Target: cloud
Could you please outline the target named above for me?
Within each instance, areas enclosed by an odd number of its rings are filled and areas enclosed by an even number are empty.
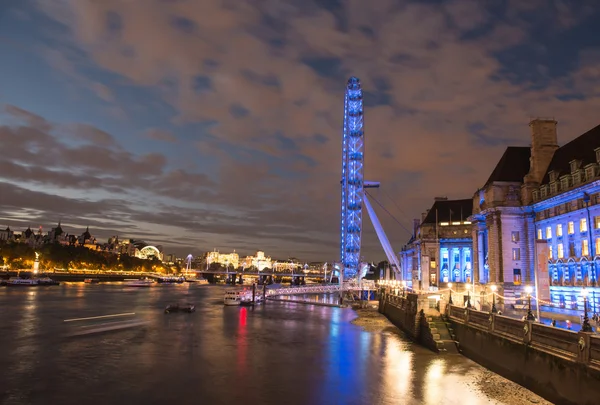
[[[60,169],[53,182],[64,184],[89,184],[90,177],[103,172],[102,188],[158,195],[188,209],[191,202],[227,213],[222,226],[195,221],[200,232],[234,235],[237,224],[247,235],[255,228],[255,236],[246,245],[259,247],[256,236],[273,224],[291,226],[289,235],[277,227],[268,233],[284,235],[280,252],[297,242],[316,255],[335,256],[335,243],[323,248],[299,239],[304,235],[337,242],[339,194],[341,126],[345,80],[350,74],[360,77],[365,91],[366,177],[379,181],[402,210],[390,209],[410,228],[410,220],[430,205],[433,196],[468,197],[484,182],[506,145],[529,145],[528,119],[535,116],[556,116],[560,122],[560,139],[564,142],[596,125],[600,98],[596,67],[598,46],[580,50],[579,63],[556,76],[546,59],[536,58],[525,67],[521,55],[531,49],[547,49],[592,17],[590,7],[580,11],[567,1],[508,1],[503,8],[472,0],[428,2],[381,0],[374,2],[349,0],[328,8],[318,1],[235,2],[215,0],[199,2],[79,1],[38,1],[38,9],[62,26],[48,55],[53,66],[107,103],[120,104],[119,94],[144,91],[136,105],[141,109],[157,103],[170,113],[171,126],[156,125],[149,115],[141,130],[148,139],[165,141],[174,155],[180,156],[192,149],[198,155],[192,170],[179,170],[179,161],[148,147],[136,154],[97,133],[85,132],[87,145],[57,145],[53,126],[19,115],[28,128],[7,127],[6,132],[23,134],[14,157],[5,163],[7,170],[35,158],[34,148],[49,150],[39,163],[51,167],[61,158],[77,171]],[[399,247],[408,235],[389,218],[383,220],[395,247]],[[195,134],[190,144],[172,135],[203,123],[210,123]],[[365,234],[365,253],[380,254],[369,226]],[[53,178],[39,167],[39,178]],[[229,222],[241,216],[247,223]],[[25,169],[22,176],[34,176]],[[161,210],[158,216],[174,210]]]
[[[146,130],[144,136],[150,139],[159,141],[170,142],[177,142],[177,139],[170,131],[162,129],[155,128],[151,128]]]

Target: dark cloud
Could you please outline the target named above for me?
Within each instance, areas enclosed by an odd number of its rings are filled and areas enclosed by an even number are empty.
[[[61,2],[38,1],[38,8],[62,27],[49,55],[53,67],[112,106],[119,102],[118,94],[141,91],[136,108],[158,103],[174,127],[158,125],[150,115],[137,134],[149,126],[165,129],[145,133],[151,139],[171,142],[135,150],[96,132],[84,132],[73,145],[64,141],[62,128],[24,110],[9,110],[11,121],[0,130],[0,146],[15,150],[0,163],[20,182],[84,190],[96,175],[100,178],[94,192],[133,198],[148,206],[135,212],[135,223],[149,221],[157,232],[187,238],[193,243],[235,247],[233,241],[250,248],[267,246],[277,252],[313,252],[312,258],[335,256],[338,235],[341,129],[345,81],[350,74],[361,77],[365,91],[366,177],[380,182],[401,210],[407,224],[430,204],[433,195],[466,198],[485,180],[506,144],[529,145],[528,119],[533,116],[555,116],[561,121],[560,135],[563,142],[597,124],[600,105],[597,62],[600,36],[588,22],[595,21],[593,7],[572,7],[576,3],[547,0],[492,2],[465,0],[419,2],[390,0],[232,2],[228,0],[150,2],[145,3],[111,0],[88,2],[70,0]],[[406,232],[382,211],[379,212],[395,248],[406,240]],[[364,248],[368,255],[380,255],[373,230],[366,224]],[[209,122],[193,135],[190,146],[178,132],[188,125]],[[113,84],[94,76],[91,70],[116,79]],[[118,15],[118,24],[106,17],[112,12]]]

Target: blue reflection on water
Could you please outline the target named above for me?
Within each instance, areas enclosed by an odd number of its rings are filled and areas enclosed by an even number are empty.
[[[363,333],[349,328],[346,320],[342,320],[342,309],[334,308],[331,315],[326,358],[327,369],[322,388],[323,396],[333,403],[351,403],[356,400],[356,393],[361,391],[360,387],[364,382],[366,354],[364,349],[365,345],[357,339]]]

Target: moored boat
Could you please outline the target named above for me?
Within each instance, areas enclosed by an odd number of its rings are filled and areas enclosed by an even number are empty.
[[[91,284],[95,283],[99,283],[100,281],[100,279],[96,278],[86,278],[85,280],[84,278],[84,283],[91,283]]]
[[[48,277],[42,277],[36,280],[38,280],[38,285],[43,286],[47,286],[58,285],[61,283]]]
[[[153,280],[149,279],[140,279],[138,280],[133,280],[127,281],[125,282],[125,286],[130,287],[150,287],[155,285],[157,283]]]
[[[183,312],[190,313],[195,311],[195,305],[190,303],[185,303],[187,304],[171,304],[166,307],[164,312],[166,313],[177,312]]]
[[[224,301],[224,305],[229,306],[233,306],[240,305],[244,294],[244,290],[235,289],[225,290]]]
[[[30,287],[33,286],[38,286],[39,284],[39,280],[34,278],[29,278],[11,277],[7,282],[6,286],[13,286],[11,287],[20,286]]]

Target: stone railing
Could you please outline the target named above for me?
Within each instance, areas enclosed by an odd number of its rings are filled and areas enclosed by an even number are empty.
[[[600,337],[588,332],[576,332],[545,325],[531,321],[523,321],[508,317],[451,305],[448,309],[448,316],[451,321],[518,343],[524,344],[533,348],[564,359],[570,360],[600,369]]]
[[[590,350],[590,364],[600,369],[600,337],[596,336],[591,336],[590,339],[590,346],[589,344]]]

